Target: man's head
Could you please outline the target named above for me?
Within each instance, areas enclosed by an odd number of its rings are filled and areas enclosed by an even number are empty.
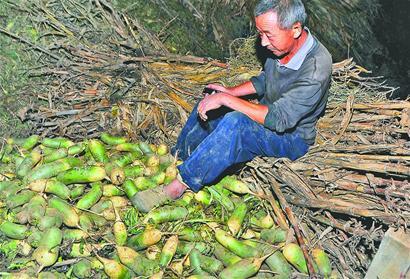
[[[306,19],[306,14],[304,6],[301,0],[261,0],[257,5],[254,13],[256,26],[261,38],[261,45],[273,52],[276,56],[281,57],[286,56],[295,46],[297,39],[301,36]]]

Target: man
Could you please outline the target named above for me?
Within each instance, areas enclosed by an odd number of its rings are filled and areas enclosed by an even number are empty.
[[[314,142],[316,133],[315,124],[325,108],[331,77],[332,60],[328,51],[304,26],[306,18],[305,10],[301,0],[261,0],[255,8],[255,22],[262,44],[275,56],[267,59],[262,73],[249,81],[234,87],[229,87],[213,84],[206,86],[217,93],[207,95],[197,104],[181,132],[174,150],[184,162],[178,166],[179,177],[166,186],[162,186],[137,193],[132,199],[134,206],[144,212],[167,201],[179,198],[188,187],[195,192],[207,185],[217,182],[225,170],[235,164],[248,161],[257,156],[280,157],[287,157],[294,160],[304,155]],[[247,101],[241,97],[256,93],[260,100],[258,104]]]

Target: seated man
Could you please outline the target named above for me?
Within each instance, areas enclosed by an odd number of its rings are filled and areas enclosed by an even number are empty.
[[[248,161],[257,156],[280,157],[287,157],[294,160],[304,155],[314,142],[316,134],[315,126],[318,119],[325,109],[331,77],[332,63],[331,56],[325,47],[304,26],[306,18],[305,10],[301,0],[260,0],[255,9],[255,22],[261,41],[261,45],[269,50],[274,56],[267,59],[262,74],[244,83],[234,87],[225,87],[214,83],[207,86],[217,93],[206,96],[197,104],[181,132],[174,150],[184,162],[178,166],[179,177],[166,186],[162,186],[137,193],[131,200],[138,209],[145,212],[167,201],[179,198],[188,187],[195,193],[206,185],[215,183],[227,168],[235,164]],[[247,101],[240,97],[256,93],[261,101],[257,104]]]

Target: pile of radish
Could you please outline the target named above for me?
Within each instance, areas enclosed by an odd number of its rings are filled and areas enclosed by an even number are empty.
[[[65,138],[42,138],[36,135],[23,139],[7,139],[1,147],[0,154],[0,277],[5,278],[222,278],[287,278],[307,273],[307,266],[301,249],[292,239],[289,232],[278,227],[269,204],[252,192],[246,184],[232,176],[227,176],[215,185],[207,187],[197,193],[188,191],[177,201],[155,208],[146,214],[137,211],[129,201],[136,192],[171,182],[177,175],[177,166],[180,162],[169,154],[167,146],[163,144],[156,145],[143,142],[131,142],[126,138],[103,133],[100,138],[75,143]],[[318,247],[311,250],[317,272],[327,279],[333,277],[330,261],[325,252]]]

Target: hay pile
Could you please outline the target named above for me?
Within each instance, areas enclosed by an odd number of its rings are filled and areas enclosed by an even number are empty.
[[[247,80],[260,71],[257,63],[243,63],[240,58],[233,57],[230,64],[193,56],[182,56],[169,53],[162,42],[145,29],[139,22],[115,11],[106,0],[78,1],[27,2],[23,10],[31,19],[40,35],[33,41],[4,29],[0,31],[29,46],[38,59],[40,65],[31,71],[32,83],[25,93],[40,101],[40,105],[34,104],[19,111],[17,116],[34,126],[34,132],[43,136],[64,136],[75,140],[96,137],[104,130],[134,138],[171,144],[175,142],[177,135],[193,105],[201,96],[202,89],[207,83],[218,82],[228,85]],[[318,241],[330,253],[340,272],[349,278],[363,277],[387,226],[406,226],[410,220],[409,195],[410,155],[409,136],[410,102],[389,101],[384,97],[394,89],[387,86],[378,78],[369,77],[367,70],[348,60],[334,65],[332,93],[327,112],[318,125],[318,142],[306,156],[295,162],[262,158],[254,160],[243,169],[240,176],[268,197],[276,196],[291,221],[296,233],[300,232],[307,240],[307,248],[313,247]],[[246,52],[246,46],[252,46],[248,40],[238,52],[251,57],[253,52]],[[257,61],[253,58],[246,61]]]

